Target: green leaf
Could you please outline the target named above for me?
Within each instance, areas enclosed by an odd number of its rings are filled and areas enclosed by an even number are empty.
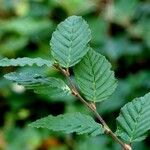
[[[88,25],[85,20],[82,19],[82,17],[76,16],[70,16],[72,17],[68,17],[65,21],[60,23],[57,28],[55,32],[53,34],[50,43],[52,49],[52,53],[53,57],[57,60],[60,65],[67,68],[73,66],[78,63],[87,52],[88,52],[89,48],[88,44],[91,38],[91,32]]]
[[[9,80],[16,82],[21,85],[25,86],[27,89],[31,89],[34,90],[35,93],[41,94],[45,94],[50,96],[51,97],[55,96],[56,94],[59,95],[63,96],[68,95],[71,93],[69,87],[60,79],[58,79],[54,77],[44,77],[43,75],[31,73],[21,73],[11,72],[13,73],[6,74],[4,77]]]
[[[111,66],[111,64],[107,61],[105,57],[91,49],[90,50],[84,58],[83,58],[81,62],[74,67],[75,78],[77,82],[82,93],[83,93],[87,100],[93,101],[96,102],[102,101],[108,98],[114,91],[117,85],[117,84],[116,80],[114,76],[114,72],[110,70]]]
[[[118,136],[119,136],[126,141],[130,143],[143,140],[146,138],[148,130],[150,130],[150,93],[149,93],[144,96],[139,98],[135,98],[132,102],[127,103],[121,110],[119,117],[117,119],[117,132],[116,132]]]
[[[29,58],[25,57],[23,58],[12,59],[4,58],[0,59],[0,65],[1,67],[14,66],[27,66],[25,65],[31,66],[35,64],[38,66],[48,65],[46,66],[51,67],[52,65],[52,61],[47,60],[40,58]]]
[[[55,116],[49,115],[49,116],[38,120],[30,124],[31,127],[44,128],[46,128],[50,130],[57,131],[62,131],[66,133],[71,133],[76,132],[78,134],[92,134],[90,135],[94,136],[105,133],[101,125],[95,122],[92,117],[88,116],[89,115],[82,114],[78,112],[74,113],[70,113],[62,115]]]

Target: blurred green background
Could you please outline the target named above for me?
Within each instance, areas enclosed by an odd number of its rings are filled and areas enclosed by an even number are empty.
[[[24,57],[40,57],[48,59],[51,59],[49,42],[51,35],[57,24],[70,15],[81,15],[89,24],[92,31],[92,40],[90,44],[94,47],[94,49],[107,57],[107,58],[112,64],[116,77],[120,81],[117,89],[110,99],[97,105],[98,110],[113,130],[116,128],[115,119],[118,116],[121,106],[130,101],[134,98],[145,94],[150,91],[150,2],[147,0],[66,0],[0,0],[0,58],[5,57],[11,58]],[[15,70],[40,72],[54,76],[61,76],[58,72],[49,68],[43,67],[39,68],[34,66],[20,68],[16,67],[0,68],[0,150],[119,150],[120,146],[107,136],[102,136],[91,138],[86,135],[80,136],[73,134],[68,135],[56,132],[51,132],[47,130],[30,128],[27,126],[29,122],[34,121],[49,114],[57,115],[63,113],[78,111],[93,115],[73,97],[60,97],[56,95],[55,97],[48,97],[35,94],[31,91],[27,91],[22,87],[8,81],[3,78],[4,74]],[[133,144],[134,150],[150,150],[150,137],[143,142]]]

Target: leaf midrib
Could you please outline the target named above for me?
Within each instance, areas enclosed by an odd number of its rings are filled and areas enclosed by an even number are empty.
[[[93,78],[93,82],[94,80],[93,85],[93,90],[94,94],[93,101],[96,101],[96,83],[95,72],[94,72],[92,60],[90,59],[91,57],[90,58],[88,54],[88,57],[87,57],[91,65],[91,70]]]

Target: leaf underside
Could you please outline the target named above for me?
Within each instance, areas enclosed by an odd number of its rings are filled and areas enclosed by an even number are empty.
[[[38,120],[30,124],[29,126],[39,128],[46,128],[50,130],[57,131],[62,131],[66,133],[71,133],[76,132],[78,134],[90,134],[92,136],[96,136],[104,133],[102,126],[94,121],[93,118],[87,115],[77,112],[75,113],[70,113],[62,115],[55,116],[49,115],[49,116]]]
[[[40,58],[31,58],[23,57],[25,58],[10,59],[6,58],[0,59],[0,65],[1,67],[16,66],[27,66],[25,65],[31,66],[35,64],[35,65],[40,66],[46,65],[46,66],[50,67],[52,66],[52,62],[51,61]]]
[[[81,18],[83,17],[76,16],[73,16],[69,17],[64,21],[60,23],[57,27],[55,32],[53,32],[51,41],[50,42],[51,47],[52,49],[52,53],[53,57],[57,60],[60,65],[67,68],[72,66],[79,62],[86,53],[88,52],[89,48],[88,44],[91,38],[91,32],[89,28],[89,26],[86,21]]]
[[[63,80],[53,77],[44,77],[43,75],[30,73],[21,73],[11,72],[13,73],[6,74],[4,77],[9,80],[13,81],[23,86],[28,89],[34,90],[35,93],[41,94],[45,94],[50,96],[51,97],[55,96],[56,95],[65,96],[70,94],[70,90],[68,86],[65,84]]]
[[[119,117],[117,119],[117,132],[116,132],[118,136],[119,136],[126,141],[130,143],[143,140],[146,138],[148,130],[150,130],[150,93],[149,93],[144,96],[139,98],[135,98],[132,102],[127,103],[121,110]]]
[[[90,50],[79,63],[74,68],[75,78],[82,93],[83,93],[87,100],[93,101],[96,102],[102,101],[108,98],[114,91],[117,85],[117,84],[116,80],[114,76],[114,72],[110,70],[111,66],[111,64],[107,61],[105,57],[91,49]]]

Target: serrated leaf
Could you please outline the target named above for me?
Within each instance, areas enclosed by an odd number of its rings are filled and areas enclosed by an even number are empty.
[[[62,115],[55,116],[49,115],[49,116],[38,120],[30,124],[31,127],[44,128],[46,128],[50,130],[57,131],[62,131],[66,133],[71,133],[76,132],[78,134],[89,134],[93,136],[97,136],[97,135],[105,133],[101,125],[95,122],[92,117],[88,116],[89,115],[82,114],[78,112],[75,113],[70,113]]]
[[[130,143],[143,140],[146,138],[147,134],[147,133],[150,129],[150,93],[149,93],[144,96],[139,98],[136,98],[132,101],[128,103],[122,108],[119,116],[117,119],[117,132],[116,132],[118,136],[119,136],[126,141]]]
[[[82,60],[81,62],[74,67],[75,78],[77,82],[82,93],[83,93],[87,100],[93,101],[96,102],[102,101],[108,98],[114,91],[117,85],[117,84],[116,80],[114,76],[114,72],[110,70],[111,66],[111,64],[107,61],[105,57],[91,49],[90,50]]]
[[[52,65],[52,61],[47,60],[40,58],[29,58],[25,57],[23,58],[12,59],[4,58],[0,59],[0,65],[1,67],[16,66],[27,66],[25,65],[31,66],[35,64],[35,65],[39,66],[48,65],[46,66],[51,67]]]
[[[53,57],[57,60],[60,65],[67,68],[73,66],[78,63],[87,52],[88,52],[89,48],[88,44],[91,38],[91,32],[88,25],[85,20],[82,19],[82,17],[76,16],[73,16],[69,17],[64,21],[59,24],[56,30],[52,35],[52,40],[51,38],[50,44],[52,49],[52,53]]]
[[[63,96],[68,95],[71,93],[69,87],[65,84],[63,80],[53,77],[44,77],[43,75],[30,73],[21,73],[11,72],[13,73],[6,74],[4,77],[9,80],[13,81],[19,84],[20,85],[22,85],[28,89],[30,89],[34,90],[35,93],[41,94],[45,94],[50,96],[51,97],[55,96],[57,93],[57,97],[59,95]]]

